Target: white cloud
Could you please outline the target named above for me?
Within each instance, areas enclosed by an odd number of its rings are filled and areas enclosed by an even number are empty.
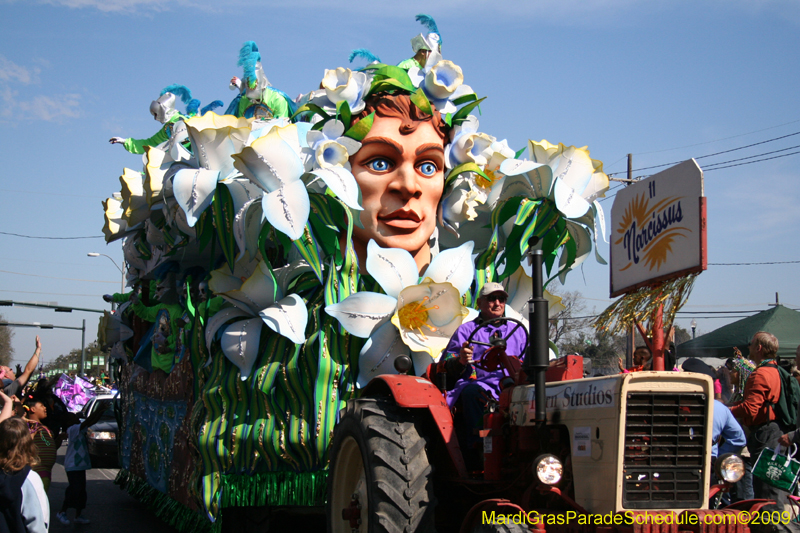
[[[0,55],[0,99],[3,105],[0,117],[5,120],[28,119],[35,119],[49,122],[62,120],[66,118],[76,118],[80,116],[80,94],[62,94],[53,96],[42,94],[34,94],[31,88],[39,84],[41,69],[37,67],[28,67],[17,64],[4,56]],[[24,90],[25,98],[20,98],[20,93],[16,88],[22,85],[28,86]]]
[[[33,83],[38,83],[39,79],[40,69],[36,67],[28,68],[17,64],[8,59],[4,56],[0,54],[0,83],[19,83],[27,85]]]

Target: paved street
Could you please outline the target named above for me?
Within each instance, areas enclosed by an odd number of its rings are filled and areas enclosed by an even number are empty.
[[[120,533],[140,533],[144,531],[151,533],[171,533],[173,530],[157,518],[152,512],[113,483],[118,469],[98,468],[87,471],[87,489],[88,495],[87,506],[82,515],[92,520],[90,525],[62,525],[55,516],[60,509],[68,482],[63,465],[66,444],[59,449],[57,463],[53,470],[53,479],[48,495],[50,500],[51,518],[50,532],[70,532],[78,530],[112,531]],[[74,510],[69,510],[69,519],[74,518]]]
[[[118,470],[110,468],[94,468],[87,472],[87,490],[88,494],[87,507],[82,514],[92,522],[87,525],[62,525],[55,516],[62,506],[65,489],[68,484],[65,470],[63,466],[66,449],[65,445],[58,450],[57,463],[53,470],[53,479],[48,495],[50,501],[51,517],[50,533],[71,532],[78,530],[111,531],[115,533],[172,533],[174,530],[159,519],[145,506],[140,503],[114,483]],[[274,518],[269,531],[285,531],[292,529],[308,532],[324,532],[326,528],[323,517],[319,515],[288,515],[279,512]],[[245,529],[240,524],[235,526],[231,528],[223,527],[223,533],[234,528],[239,533],[244,533]],[[70,519],[74,518],[74,509],[67,512]]]

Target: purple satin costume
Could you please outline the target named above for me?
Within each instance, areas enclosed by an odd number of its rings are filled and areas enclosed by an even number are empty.
[[[494,398],[498,400],[499,384],[505,374],[502,367],[490,373],[468,364],[453,389],[447,392],[447,402],[449,407],[453,407],[462,391],[469,383],[474,383],[490,393]],[[461,325],[451,338],[449,343],[443,354],[443,358],[453,355],[457,358],[462,344],[467,341],[473,331],[479,327],[478,321],[470,321]],[[498,331],[503,338],[518,325],[514,323],[505,322],[498,325],[482,326],[474,336],[473,341],[489,343],[491,336]],[[518,356],[524,360],[524,355],[523,351],[526,345],[527,333],[524,327],[520,326],[507,341],[506,355]],[[473,361],[479,361],[490,347],[481,345],[473,344]]]

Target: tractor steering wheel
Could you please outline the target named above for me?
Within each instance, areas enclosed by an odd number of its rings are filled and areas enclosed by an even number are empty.
[[[471,345],[473,344],[491,347],[479,361],[472,361],[474,366],[485,371],[493,371],[501,366],[501,360],[496,350],[491,350],[494,348],[501,348],[504,353],[508,341],[519,328],[525,329],[524,323],[516,319],[507,317],[497,317],[483,323],[472,331],[466,342]],[[473,341],[476,333],[487,326],[505,323],[512,323],[516,326],[506,333],[505,337],[494,337],[490,338],[490,342]],[[528,343],[528,336],[526,332],[524,345],[520,357],[525,353]],[[510,374],[513,371],[509,368],[507,368]],[[486,357],[487,353],[491,356]]]

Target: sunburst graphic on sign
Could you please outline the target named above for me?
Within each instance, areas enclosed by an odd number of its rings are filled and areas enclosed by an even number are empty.
[[[674,196],[663,199],[651,207],[646,194],[636,196],[627,206],[616,231],[619,235],[614,244],[623,244],[624,249],[628,250],[629,260],[627,264],[618,270],[624,271],[643,260],[649,271],[657,270],[666,262],[669,255],[673,250],[673,246],[678,238],[686,236],[690,232],[687,227],[676,225],[683,220],[680,201],[681,197]]]

